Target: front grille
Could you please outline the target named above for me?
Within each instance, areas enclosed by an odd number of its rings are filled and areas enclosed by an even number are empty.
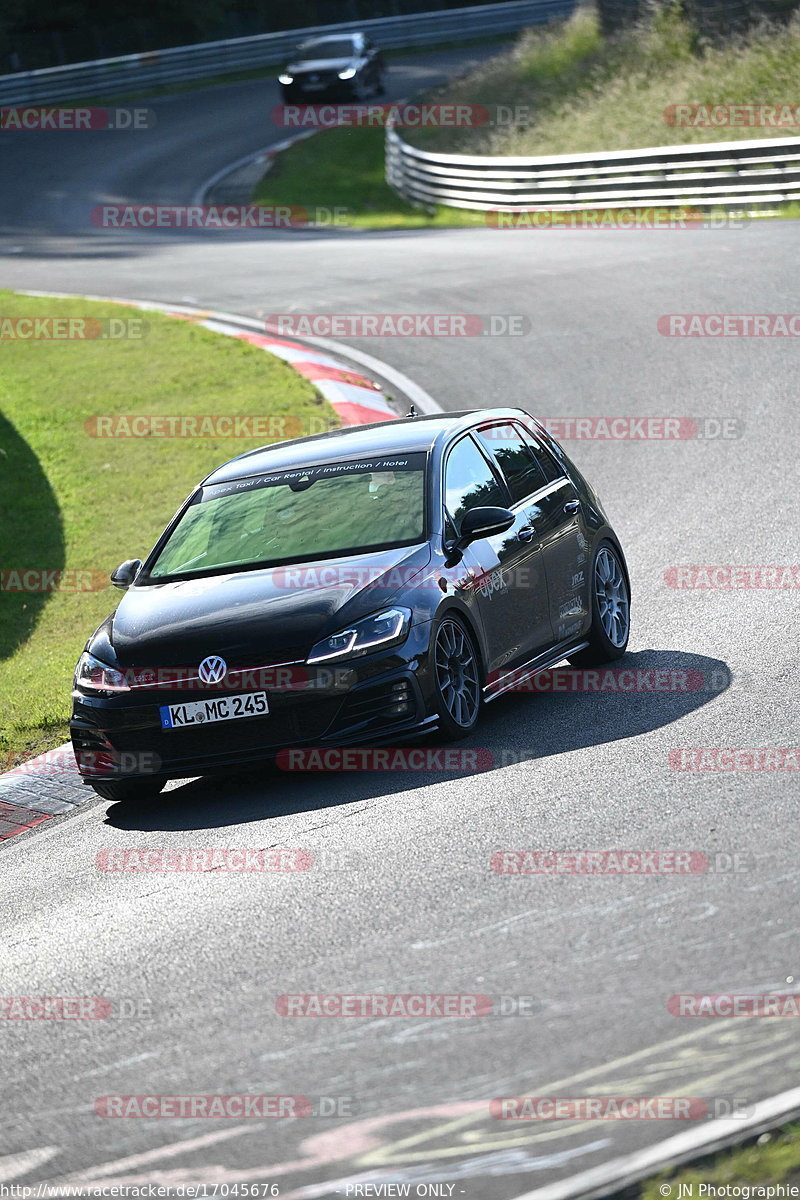
[[[301,84],[318,84],[331,85],[339,82],[337,71],[317,71],[315,72],[306,72],[295,75],[295,82]]]
[[[191,665],[171,665],[154,668],[143,666],[127,668],[128,681],[132,690],[138,694],[158,695],[161,703],[171,703],[186,697],[186,693],[197,693],[187,698],[199,699],[216,694],[236,693],[245,690],[271,689],[276,686],[289,686],[291,682],[303,682],[309,675],[305,662],[306,648],[288,646],[282,654],[260,657],[256,664],[228,663],[225,677],[211,688],[200,681],[197,662]],[[172,700],[172,693],[184,693]]]

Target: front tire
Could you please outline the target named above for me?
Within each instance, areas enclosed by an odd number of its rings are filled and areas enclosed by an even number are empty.
[[[443,740],[456,740],[468,736],[476,726],[480,715],[481,695],[481,678],[480,661],[472,636],[463,622],[456,615],[448,615],[443,618],[435,633],[431,650],[436,712],[439,719],[439,733]]]
[[[153,777],[142,777],[133,779],[113,780],[91,780],[91,786],[98,795],[107,800],[113,801],[136,800],[144,800],[154,797],[160,793],[166,781]]]
[[[630,593],[626,575],[618,552],[610,541],[602,541],[595,552],[591,575],[591,600],[592,622],[588,637],[589,647],[569,657],[569,662],[576,667],[589,667],[616,660],[624,654],[627,648],[630,630]]]

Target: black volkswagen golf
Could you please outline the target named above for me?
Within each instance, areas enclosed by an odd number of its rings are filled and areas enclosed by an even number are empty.
[[[371,95],[383,95],[385,91],[383,54],[364,33],[356,32],[312,39],[300,44],[294,58],[278,76],[284,102],[304,101],[312,104],[326,96],[355,100]]]
[[[91,636],[76,668],[71,735],[80,772],[101,796],[112,800],[158,793],[166,780],[211,773],[271,758],[287,748],[391,743],[436,730],[446,740],[470,734],[484,705],[563,659],[584,667],[622,656],[629,636],[629,577],[622,549],[595,492],[544,428],[521,409],[492,409],[394,420],[271,445],[239,456],[211,473],[188,497],[145,561],[127,560],[110,577],[125,593],[117,609]]]

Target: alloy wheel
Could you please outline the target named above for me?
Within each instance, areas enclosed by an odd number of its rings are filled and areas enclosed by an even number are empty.
[[[595,564],[595,589],[599,614],[606,636],[615,647],[623,646],[627,639],[629,627],[629,600],[626,582],[617,558],[610,549],[604,546],[599,551]]]
[[[447,711],[454,723],[464,728],[470,727],[476,719],[480,702],[480,690],[478,664],[471,642],[462,626],[454,620],[445,619],[440,626],[436,636],[435,651],[435,664],[437,684]]]

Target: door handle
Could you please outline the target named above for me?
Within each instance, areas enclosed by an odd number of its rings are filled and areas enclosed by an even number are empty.
[[[518,540],[522,542],[530,542],[534,536],[534,528],[530,525],[525,525],[518,530],[517,535]]]
[[[572,500],[565,503],[563,509],[564,513],[574,514],[580,509],[580,502],[577,500]]]

